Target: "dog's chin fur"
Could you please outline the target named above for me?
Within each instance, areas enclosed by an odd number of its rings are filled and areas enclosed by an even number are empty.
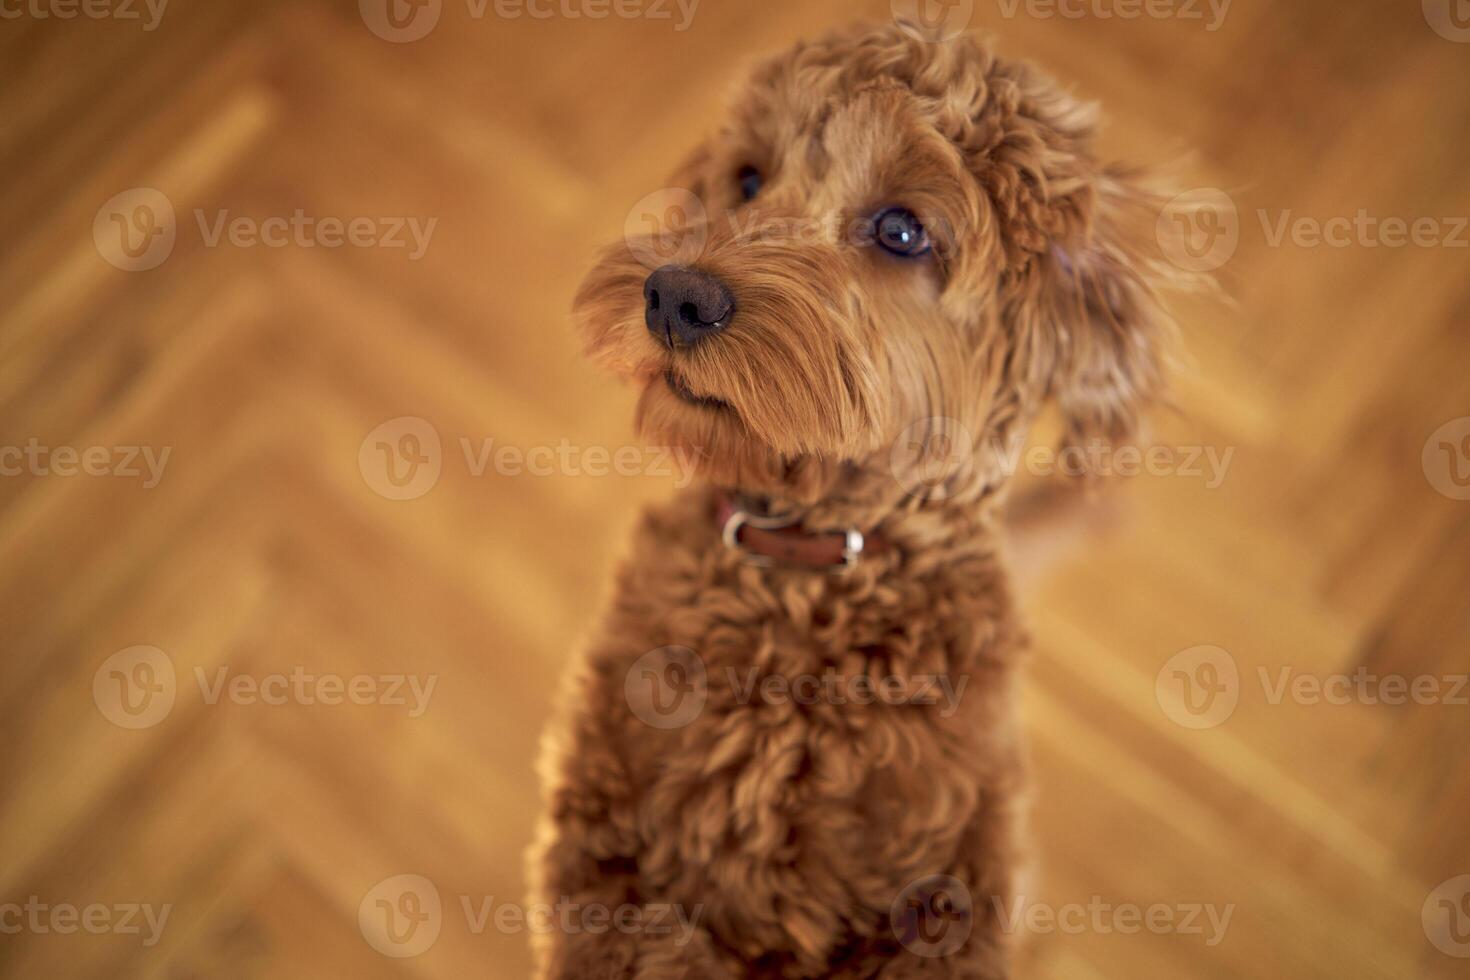
[[[661,375],[645,382],[636,407],[636,426],[640,436],[652,443],[681,450],[685,458],[693,461],[697,475],[710,483],[746,494],[757,494],[803,505],[812,505],[833,491],[842,465],[811,454],[787,459],[750,432],[734,405],[718,396],[706,396],[719,404],[695,404],[677,394]]]
[[[1006,460],[1045,405],[1057,408],[1068,440],[1124,437],[1160,392],[1170,322],[1153,297],[1179,275],[1156,253],[1155,221],[1161,199],[1131,172],[1095,159],[1093,112],[1029,67],[1001,59],[969,38],[931,45],[893,26],[842,30],[761,65],[719,134],[699,148],[669,182],[700,197],[714,217],[693,267],[724,282],[735,302],[728,328],[690,348],[671,349],[644,326],[644,266],[636,239],[608,248],[581,286],[574,308],[590,357],[636,389],[639,433],[696,458],[705,481],[645,515],[606,616],[577,667],[543,757],[549,807],[531,863],[537,902],[603,907],[673,905],[704,916],[690,935],[559,930],[536,939],[542,976],[563,979],[1006,977],[1008,940],[995,911],[1007,906],[1019,852],[1013,835],[1025,780],[1010,686],[1023,643],[1000,560],[995,520],[1008,475]],[[761,496],[815,530],[858,528],[883,543],[843,575],[791,567],[756,568],[723,544],[714,520],[716,487]],[[743,701],[730,677],[785,680],[833,671],[849,676],[967,679],[970,690],[951,716],[917,705]],[[900,260],[875,249],[775,232],[744,238],[718,217],[865,215],[895,203],[922,215],[938,239],[930,256]],[[937,874],[959,879],[974,897],[969,939],[948,956],[928,958],[904,948],[888,917],[907,884]],[[632,706],[632,686],[647,680],[645,657],[676,648],[695,651],[706,669],[701,712],[674,729],[649,724]],[[938,423],[958,464],[928,491],[930,435]],[[734,175],[757,164],[769,177],[755,201],[742,202]]]

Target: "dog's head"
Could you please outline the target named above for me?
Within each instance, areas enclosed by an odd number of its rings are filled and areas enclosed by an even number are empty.
[[[645,234],[632,231],[598,263],[579,291],[575,307],[593,357],[642,388],[638,422],[644,436],[695,451],[711,479],[728,486],[813,500],[852,470],[914,466],[918,485],[938,453],[946,457],[945,480],[981,490],[1000,479],[996,458],[1049,401],[1059,406],[1071,438],[1124,436],[1159,389],[1166,318],[1154,297],[1160,279],[1171,274],[1153,242],[1157,202],[1128,171],[1101,163],[1094,153],[1094,112],[1026,65],[999,59],[969,37],[935,45],[895,27],[850,29],[792,50],[759,66],[718,134],[697,148],[675,174]]]

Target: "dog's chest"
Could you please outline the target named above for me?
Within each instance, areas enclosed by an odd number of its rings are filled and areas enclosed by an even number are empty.
[[[648,761],[652,778],[644,811],[676,825],[645,826],[651,845],[645,870],[675,902],[701,908],[704,921],[723,941],[753,958],[778,951],[819,962],[841,938],[860,939],[882,927],[892,902],[908,882],[943,865],[973,813],[979,790],[970,762],[966,713],[951,681],[910,670],[877,669],[871,661],[849,660],[848,670],[776,671],[714,663],[706,668],[704,704],[680,733],[678,752]]]

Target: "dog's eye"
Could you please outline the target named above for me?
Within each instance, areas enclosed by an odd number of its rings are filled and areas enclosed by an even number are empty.
[[[890,253],[904,257],[918,257],[930,251],[931,243],[928,234],[916,215],[907,209],[893,206],[881,212],[874,218],[875,236],[880,246]]]
[[[763,178],[758,170],[750,166],[744,166],[737,172],[737,179],[742,198],[747,201],[751,200],[757,196],[763,184]]]

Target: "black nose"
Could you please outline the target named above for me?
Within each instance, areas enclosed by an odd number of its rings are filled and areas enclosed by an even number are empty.
[[[646,304],[645,318],[649,331],[662,342],[671,347],[690,346],[727,328],[732,320],[735,309],[734,297],[726,286],[713,276],[693,269],[670,265],[657,269],[646,281],[644,289]]]

